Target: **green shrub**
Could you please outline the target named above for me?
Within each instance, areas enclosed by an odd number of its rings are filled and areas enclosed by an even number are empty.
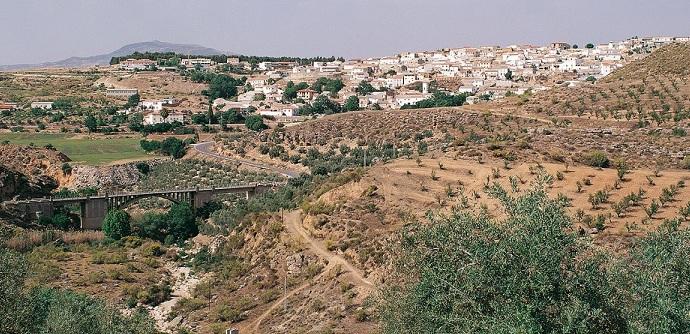
[[[607,168],[610,166],[610,161],[608,157],[605,152],[599,151],[594,151],[584,156],[583,162],[592,167]]]
[[[112,210],[107,213],[103,223],[102,229],[106,237],[116,240],[118,240],[131,234],[131,228],[130,221],[131,219],[128,213],[122,210]]]
[[[685,156],[681,163],[681,167],[684,169],[690,169],[690,155],[686,156]]]
[[[685,333],[690,327],[687,317],[690,290],[686,289],[688,273],[684,268],[690,267],[690,231],[680,227],[679,221],[667,221],[656,231],[632,244],[627,252],[611,251],[595,246],[589,236],[579,236],[561,204],[548,197],[545,189],[537,189],[515,199],[499,186],[487,191],[503,204],[507,217],[500,222],[486,214],[459,211],[432,219],[434,224],[415,224],[405,229],[400,237],[401,250],[394,275],[383,290],[379,314],[382,333],[425,332],[446,333],[540,333],[544,332],[611,333]],[[599,215],[595,224],[602,228],[607,217]]]

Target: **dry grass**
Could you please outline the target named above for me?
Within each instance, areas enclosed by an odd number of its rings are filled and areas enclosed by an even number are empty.
[[[101,241],[104,239],[104,235],[102,231],[69,231],[69,232],[53,230],[45,230],[41,231],[33,230],[31,231],[23,231],[18,235],[11,238],[5,242],[5,247],[19,251],[26,251],[38,246],[50,243],[59,240],[69,245],[88,243],[96,241]]]

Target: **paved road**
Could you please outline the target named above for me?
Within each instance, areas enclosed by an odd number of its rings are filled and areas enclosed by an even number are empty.
[[[191,145],[195,150],[203,155],[209,156],[213,158],[229,161],[269,171],[280,174],[284,176],[289,178],[293,178],[299,176],[301,172],[289,170],[284,169],[271,165],[258,162],[240,159],[235,158],[222,155],[214,152],[213,149],[214,142],[204,142],[200,143]]]

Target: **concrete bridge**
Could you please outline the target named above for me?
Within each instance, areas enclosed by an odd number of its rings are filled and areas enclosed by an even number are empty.
[[[248,185],[201,189],[193,189],[158,191],[128,193],[108,194],[84,197],[68,198],[41,198],[5,203],[14,206],[21,212],[25,212],[26,216],[32,215],[52,217],[56,207],[72,205],[80,205],[81,229],[100,229],[108,210],[122,209],[141,199],[156,197],[166,199],[176,203],[188,203],[195,209],[202,207],[217,195],[222,194],[241,194],[247,199],[254,195],[268,190],[280,185],[279,183],[258,183]]]

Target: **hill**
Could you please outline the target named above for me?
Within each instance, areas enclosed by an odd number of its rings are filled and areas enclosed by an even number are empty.
[[[180,44],[164,42],[154,40],[154,41],[134,43],[126,45],[112,52],[105,54],[92,56],[78,57],[71,57],[63,60],[34,64],[27,64],[5,65],[0,66],[0,71],[7,71],[36,68],[56,68],[79,67],[98,65],[108,65],[112,57],[126,56],[135,52],[175,52],[180,54],[207,55],[216,55],[229,53],[194,44]]]
[[[603,81],[609,83],[621,80],[637,80],[646,76],[663,75],[668,76],[670,75],[682,77],[687,77],[690,73],[690,68],[687,66],[690,61],[690,44],[686,43],[677,43],[662,48],[654,52],[650,56],[634,62],[618,70],[606,77]]]

